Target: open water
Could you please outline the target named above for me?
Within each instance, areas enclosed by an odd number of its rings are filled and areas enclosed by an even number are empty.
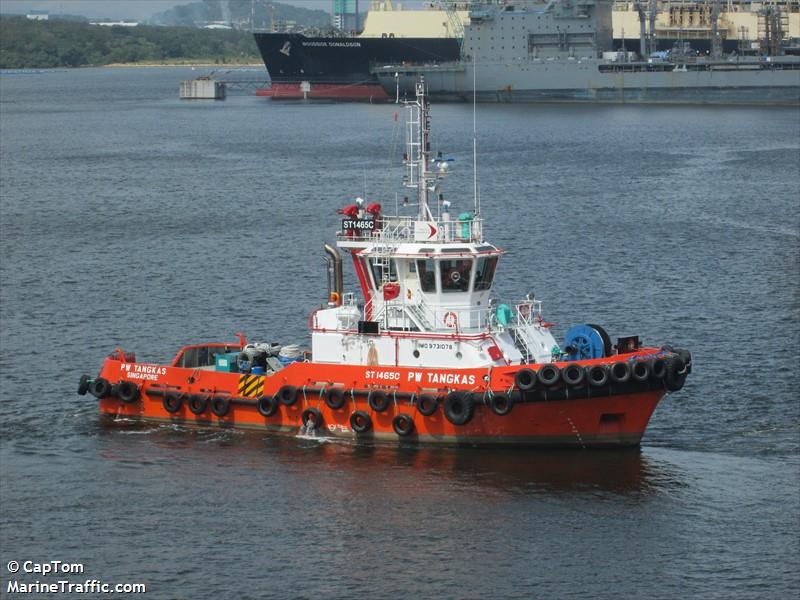
[[[685,388],[661,403],[638,451],[571,452],[379,447],[228,431],[163,428],[107,429],[98,424],[96,400],[75,394],[80,373],[96,373],[105,355],[119,345],[147,361],[167,361],[184,342],[233,339],[237,330],[261,341],[304,342],[307,314],[325,298],[322,241],[331,240],[340,207],[359,194],[392,208],[400,179],[397,106],[281,103],[237,95],[224,102],[178,101],[178,81],[198,75],[186,69],[86,69],[0,77],[1,275],[0,384],[0,596],[11,581],[146,583],[148,598],[793,598],[800,592],[800,118],[797,108],[517,105],[479,106],[479,174],[488,239],[510,250],[498,273],[497,293],[510,300],[534,289],[560,333],[575,322],[601,323],[614,335],[637,334],[652,344],[668,341],[693,350],[695,369]],[[457,211],[471,208],[471,105],[434,105],[434,147],[458,157],[448,193]],[[9,574],[8,561],[82,562],[83,575]]]

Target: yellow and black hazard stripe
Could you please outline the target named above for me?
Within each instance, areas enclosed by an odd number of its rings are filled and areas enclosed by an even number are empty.
[[[256,398],[263,394],[265,376],[242,374],[239,380],[238,392],[239,396]]]

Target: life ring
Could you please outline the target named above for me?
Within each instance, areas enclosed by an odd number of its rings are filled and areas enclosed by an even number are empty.
[[[672,392],[680,390],[684,385],[688,373],[687,364],[681,356],[675,356],[668,362],[664,379],[666,388]]]
[[[618,361],[611,365],[609,372],[609,377],[613,383],[625,383],[631,378],[631,367],[629,363],[624,361]]]
[[[216,416],[221,418],[226,416],[229,412],[231,404],[230,398],[222,396],[215,396],[211,401],[211,412]]]
[[[314,408],[308,408],[303,411],[301,416],[303,425],[308,428],[310,422],[312,429],[318,429],[322,426],[323,420],[322,414],[318,409]]]
[[[78,393],[80,395],[85,395],[89,389],[91,382],[89,375],[83,374],[79,380]]]
[[[384,391],[378,390],[372,390],[368,396],[368,403],[371,408],[377,412],[384,412],[389,406],[390,402],[390,398]]]
[[[356,411],[351,414],[349,421],[352,429],[355,433],[361,434],[370,430],[372,426],[372,421],[370,415],[364,411]]]
[[[344,390],[340,388],[329,388],[324,395],[324,400],[327,406],[334,410],[342,408],[345,403],[345,397]]]
[[[601,387],[607,384],[608,380],[608,372],[604,365],[594,365],[588,368],[587,373],[589,384],[594,387]]]
[[[128,381],[119,381],[117,388],[117,394],[120,400],[124,403],[132,403],[137,401],[140,396],[140,392],[139,388],[135,383]]]
[[[515,374],[515,385],[522,391],[528,391],[534,388],[537,382],[536,373],[532,370],[527,368],[523,368]]]
[[[475,405],[471,394],[462,392],[452,391],[446,398],[444,404],[444,412],[447,419],[453,424],[459,426],[467,424],[473,418]]]
[[[278,391],[277,396],[281,404],[289,406],[295,403],[297,399],[297,388],[293,386],[289,385],[283,385]]]
[[[457,327],[458,322],[458,318],[456,313],[452,311],[448,311],[443,318],[444,325],[449,328],[453,328]]]
[[[261,395],[257,401],[257,409],[260,414],[265,417],[271,416],[277,412],[279,405],[275,397],[268,395]]]
[[[188,402],[188,407],[191,412],[196,415],[201,415],[207,409],[209,400],[209,396],[201,394],[191,395]]]
[[[428,395],[422,395],[418,397],[416,404],[418,412],[425,416],[432,416],[438,410],[438,400],[434,396]]]
[[[652,360],[650,366],[650,375],[652,379],[660,380],[664,378],[667,372],[667,361],[662,358],[657,358]]]
[[[557,384],[560,378],[561,372],[554,364],[546,364],[539,369],[537,373],[538,381],[544,386],[548,387]]]
[[[395,432],[402,437],[406,437],[412,434],[414,430],[414,422],[412,417],[405,413],[400,413],[393,418],[392,425]]]
[[[162,402],[164,409],[171,414],[175,414],[181,409],[184,400],[183,395],[176,392],[166,392],[163,397]]]
[[[94,396],[99,399],[101,399],[106,396],[110,395],[112,390],[111,385],[109,381],[101,377],[100,377],[91,382],[87,390]]]
[[[508,395],[500,393],[501,394],[493,394],[489,399],[489,407],[494,413],[500,416],[504,416],[510,413],[514,405],[513,399]]]
[[[561,377],[567,385],[575,387],[580,385],[584,382],[585,376],[585,370],[577,364],[571,364],[561,368]]]
[[[631,371],[631,375],[633,379],[639,382],[643,382],[648,380],[650,376],[651,369],[649,363],[645,361],[638,361],[633,364]]]

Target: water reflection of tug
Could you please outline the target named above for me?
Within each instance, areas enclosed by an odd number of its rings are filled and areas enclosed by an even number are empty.
[[[311,351],[275,344],[248,344],[242,335],[237,342],[185,345],[169,365],[145,364],[119,349],[106,359],[97,378],[82,377],[78,391],[99,397],[101,413],[110,417],[156,422],[242,427],[289,433],[312,432],[348,438],[484,445],[517,445],[619,446],[638,444],[658,403],[667,392],[680,390],[691,369],[691,355],[687,350],[642,346],[637,335],[618,338],[615,344],[599,325],[578,325],[569,329],[561,347],[543,317],[541,301],[530,295],[513,304],[498,303],[491,294],[495,273],[503,251],[485,240],[477,201],[474,210],[453,215],[439,190],[449,170],[449,160],[432,156],[429,142],[430,116],[423,82],[419,82],[415,100],[406,103],[407,125],[404,186],[416,191],[415,214],[388,216],[377,203],[346,206],[335,246],[325,245],[329,258],[329,302],[310,315]],[[364,300],[343,291],[341,249],[350,253]]]

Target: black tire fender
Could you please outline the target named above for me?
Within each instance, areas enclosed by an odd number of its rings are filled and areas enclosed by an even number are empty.
[[[370,415],[364,411],[356,411],[351,414],[349,421],[351,428],[355,433],[361,434],[365,433],[372,428],[372,421]]]
[[[123,403],[135,403],[140,397],[140,389],[134,382],[123,380],[118,383],[117,390],[117,395]]]
[[[392,425],[396,434],[402,437],[406,437],[412,434],[414,430],[414,422],[412,417],[405,413],[400,413],[393,418]]]
[[[594,365],[587,368],[587,372],[586,374],[590,385],[594,387],[601,387],[607,384],[609,378],[607,368],[603,365]]]
[[[457,391],[453,391],[447,395],[444,404],[444,412],[447,419],[453,424],[459,426],[467,424],[472,418],[474,414],[475,404],[471,394]]]
[[[629,363],[625,361],[619,361],[612,364],[609,370],[609,377],[613,383],[626,383],[631,377],[631,367]]]
[[[504,416],[510,413],[514,406],[514,400],[507,394],[500,393],[498,394],[493,394],[489,399],[489,407],[497,416]]]
[[[425,416],[431,416],[437,412],[439,402],[433,395],[420,395],[417,399],[416,403],[418,412]]]
[[[631,377],[635,380],[639,382],[643,382],[648,380],[651,372],[650,365],[647,361],[638,361],[633,364],[631,371]]]
[[[90,393],[97,398],[100,399],[111,394],[112,387],[109,381],[101,377],[100,377],[91,382],[88,388],[89,393]]]
[[[177,392],[165,392],[162,399],[162,404],[164,408],[168,413],[173,414],[179,412],[183,405],[184,398],[183,395]]]
[[[375,412],[384,412],[389,407],[390,401],[389,395],[385,392],[381,390],[371,390],[368,396],[368,404]]]
[[[323,422],[323,418],[321,413],[318,409],[314,408],[308,408],[303,411],[301,416],[302,420],[303,426],[308,427],[310,422],[314,430],[318,429],[322,426]]]
[[[83,374],[80,379],[78,388],[77,393],[80,395],[85,395],[89,389],[91,382],[89,375]]]
[[[663,379],[666,375],[667,371],[667,361],[662,358],[657,358],[652,360],[650,364],[650,368],[651,372],[650,375],[652,379],[659,380]]]
[[[537,376],[539,383],[546,387],[554,386],[559,382],[561,375],[559,368],[552,364],[544,364],[537,372]]]
[[[328,407],[335,410],[343,407],[346,399],[344,390],[340,388],[334,388],[332,387],[327,389],[324,395],[324,401]]]
[[[216,416],[221,418],[226,416],[229,413],[231,405],[231,400],[229,397],[221,396],[217,396],[211,399],[211,412]]]
[[[209,396],[202,394],[196,394],[191,396],[190,396],[187,404],[190,411],[192,413],[195,415],[199,415],[203,414],[206,410],[208,406],[209,400]]]
[[[561,370],[561,379],[569,386],[576,387],[582,384],[585,379],[585,371],[579,364],[570,364],[565,366]]]
[[[279,403],[274,396],[266,395],[261,395],[257,401],[257,411],[264,417],[269,417],[275,414],[279,407]]]
[[[518,389],[522,391],[530,391],[536,386],[537,380],[536,374],[533,370],[526,368],[519,370],[515,375],[515,383]]]
[[[666,387],[670,392],[679,391],[683,387],[688,373],[687,370],[687,366],[683,358],[679,356],[675,356],[668,362],[664,379]]]
[[[293,386],[289,385],[284,385],[277,392],[276,396],[281,404],[288,406],[292,405],[296,402],[297,398],[297,388]]]

